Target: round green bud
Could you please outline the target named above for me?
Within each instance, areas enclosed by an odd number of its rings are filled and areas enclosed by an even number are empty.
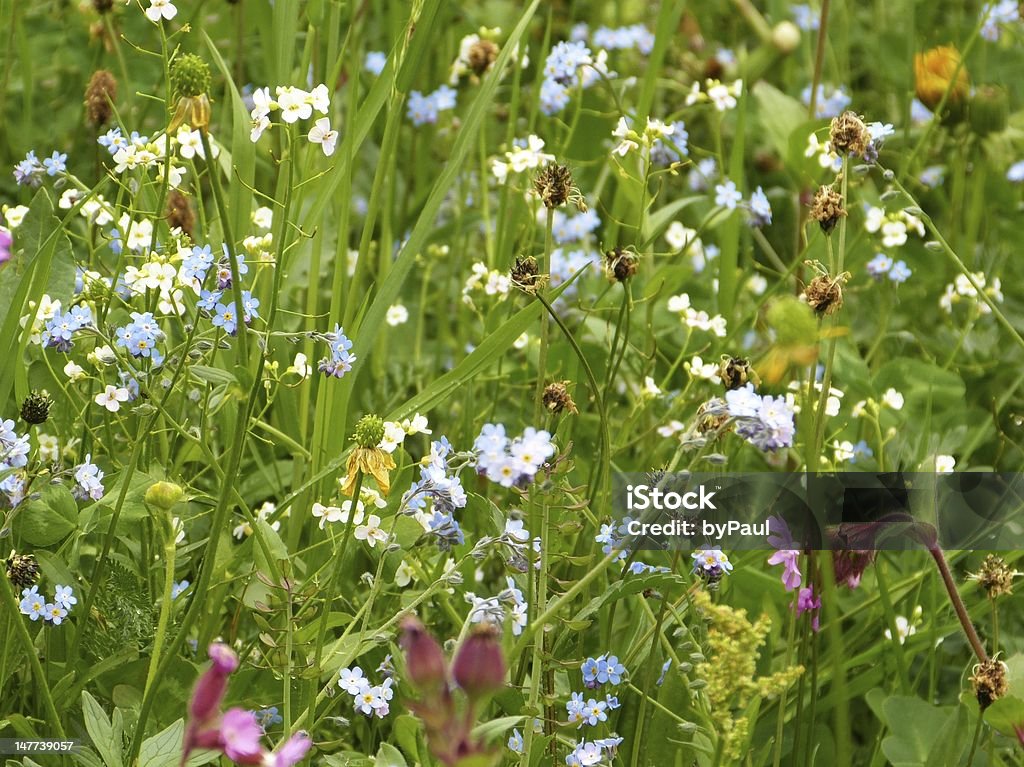
[[[766,316],[767,322],[771,328],[775,330],[777,342],[781,347],[810,346],[817,342],[818,334],[817,324],[812,308],[794,296],[787,296],[778,300],[769,308]]]
[[[1009,103],[1007,91],[1001,87],[993,85],[984,85],[979,87],[969,103],[969,118],[972,129],[978,136],[984,136],[1004,130],[1007,126],[1009,114]]]
[[[381,417],[374,415],[365,415],[357,422],[353,438],[359,447],[366,448],[376,447],[380,443],[384,436],[384,422]]]
[[[183,54],[174,60],[171,66],[170,76],[173,94],[176,99],[196,97],[208,93],[211,87],[211,75],[209,67],[200,57],[194,54]]]
[[[158,481],[149,487],[144,496],[144,500],[147,505],[166,511],[169,510],[181,500],[184,494],[183,490],[179,485],[165,481]]]

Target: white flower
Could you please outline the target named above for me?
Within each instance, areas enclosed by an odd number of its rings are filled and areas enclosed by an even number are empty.
[[[893,388],[888,388],[882,397],[882,404],[895,410],[902,410],[904,403],[904,398],[902,394]]]
[[[260,206],[252,214],[251,219],[254,225],[261,229],[268,230],[272,228],[273,214],[272,208]]]
[[[120,408],[122,402],[127,402],[131,396],[126,388],[107,385],[104,391],[96,395],[94,401],[111,412],[117,412]]]
[[[369,680],[364,676],[361,668],[357,666],[351,669],[347,668],[342,668],[339,674],[338,686],[347,693],[353,696],[357,696],[370,688]]]
[[[657,432],[660,436],[668,438],[684,430],[685,426],[683,423],[677,420],[671,420],[668,424],[658,427]]]
[[[528,345],[529,341],[529,335],[524,331],[513,343],[513,348],[520,350],[524,349]]]
[[[699,355],[695,355],[687,365],[690,373],[693,377],[710,381],[715,383],[719,382],[719,366],[711,362],[705,363]]]
[[[424,434],[430,435],[432,432],[428,427],[428,419],[417,411],[412,419],[403,419],[401,426],[407,435]]]
[[[71,381],[78,381],[85,377],[85,372],[83,368],[72,361],[70,361],[64,366],[63,371]]]
[[[680,295],[669,297],[667,307],[670,312],[677,313],[685,313],[690,307],[690,299],[688,294],[680,294]]]
[[[393,327],[403,324],[408,321],[409,315],[408,311],[404,305],[398,304],[394,304],[387,310],[386,317],[387,324]]]
[[[617,154],[624,157],[629,151],[639,149],[639,143],[634,139],[638,136],[629,126],[625,116],[620,116],[616,127],[612,135],[620,140],[619,144],[613,149],[613,153]]]
[[[88,353],[87,360],[96,367],[101,367],[115,364],[117,360],[115,352],[110,346],[105,344],[94,348],[94,350]]]
[[[279,108],[277,103],[270,95],[269,87],[256,88],[252,95],[252,99],[254,106],[252,113],[253,120],[260,116],[266,116],[274,109]]]
[[[293,123],[301,119],[308,119],[312,113],[312,106],[309,102],[309,94],[293,86],[277,87],[277,103],[281,111],[283,120],[288,123]]]
[[[839,463],[851,460],[855,456],[854,445],[849,441],[833,441],[834,458],[835,462]]]
[[[354,532],[355,537],[359,540],[365,540],[371,548],[375,547],[377,542],[386,543],[389,537],[387,533],[380,528],[381,518],[374,514],[370,514],[367,519],[366,524],[357,526]]]
[[[645,377],[643,386],[641,390],[641,395],[647,397],[656,397],[662,394],[662,392],[655,382],[653,378],[649,376]]]
[[[320,144],[323,151],[326,156],[330,156],[334,153],[339,135],[337,131],[331,129],[329,118],[323,117],[318,119],[308,133],[308,138],[310,142]]]
[[[175,545],[185,542],[185,531],[184,524],[179,517],[176,516],[172,518],[172,529],[175,536]]]
[[[395,584],[401,588],[405,588],[413,580],[417,577],[413,569],[409,566],[407,562],[403,559],[396,571],[394,578]]]
[[[303,379],[308,378],[311,374],[311,369],[308,365],[308,360],[306,355],[300,352],[295,355],[293,363],[287,370],[286,372],[298,374]]]
[[[386,452],[391,453],[400,445],[405,441],[406,433],[401,424],[387,420],[384,424],[384,435],[378,447]]]
[[[40,459],[46,462],[53,462],[57,461],[60,455],[58,437],[40,432],[37,436],[39,451],[39,455]]]
[[[190,131],[187,126],[182,125],[177,132],[175,138],[179,145],[179,151],[182,157],[186,159],[192,159],[197,155],[200,157],[205,157],[199,130]]]
[[[904,644],[907,638],[917,633],[917,629],[906,617],[898,615],[895,618],[896,627],[899,644]],[[892,635],[891,630],[887,628],[884,632],[885,639],[892,640]]]
[[[314,109],[324,115],[328,114],[330,106],[330,94],[326,84],[319,84],[309,93],[307,99]]]
[[[4,206],[3,211],[7,225],[10,229],[14,229],[21,225],[29,209],[24,205],[17,205],[15,206]]]
[[[935,458],[935,471],[938,473],[952,473],[954,470],[956,462],[954,457],[951,455],[937,455]]]
[[[145,12],[146,16],[154,23],[159,23],[162,18],[168,20],[173,19],[177,12],[177,9],[170,0],[150,0],[151,5]]]

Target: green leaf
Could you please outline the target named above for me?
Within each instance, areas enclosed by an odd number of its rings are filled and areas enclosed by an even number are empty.
[[[760,81],[754,85],[752,91],[758,106],[758,114],[764,133],[779,156],[785,159],[789,154],[790,138],[795,130],[806,121],[807,109],[797,100],[785,94],[765,81]]]
[[[50,546],[62,540],[77,528],[78,513],[76,503],[71,493],[65,486],[51,484],[44,488],[39,498],[27,502],[17,515],[14,524],[14,531],[32,545],[41,547]]]
[[[122,767],[122,745],[119,739],[115,742],[115,734],[109,718],[99,704],[88,691],[82,691],[82,704],[85,727],[94,745],[106,767]]]
[[[482,723],[473,728],[472,734],[485,742],[489,741],[496,737],[505,733],[512,728],[520,724],[525,720],[525,716],[520,715],[518,716],[509,716],[503,717]]]
[[[393,746],[387,743],[381,743],[374,762],[374,767],[407,767],[407,763],[399,750]]]
[[[223,369],[200,365],[194,365],[189,367],[190,373],[196,378],[202,381],[216,385],[227,384],[237,384],[237,378],[230,372]]]
[[[925,767],[954,767],[958,765],[969,740],[968,731],[969,720],[967,707],[961,704],[949,715],[943,728],[937,733],[933,734],[933,743]]]
[[[916,697],[902,696],[890,696],[881,707],[890,733],[882,742],[882,751],[894,767],[920,767],[926,763],[937,733],[945,727],[951,713],[951,707],[936,707]]]
[[[393,727],[394,737],[398,744],[410,759],[417,761],[419,738],[421,727],[419,720],[409,714],[404,714],[397,717]]]

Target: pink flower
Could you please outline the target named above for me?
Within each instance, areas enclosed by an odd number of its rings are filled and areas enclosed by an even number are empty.
[[[262,764],[264,752],[260,742],[263,731],[254,713],[240,708],[233,708],[224,713],[219,727],[220,741],[225,755],[233,761],[240,764]]]
[[[300,732],[294,734],[271,755],[273,762],[273,767],[290,767],[302,760],[312,744],[310,737],[304,732]]]
[[[1,264],[9,260],[11,255],[12,237],[11,233],[3,227],[0,227],[0,264]]]
[[[819,629],[819,617],[817,612],[821,607],[821,601],[819,597],[815,596],[811,587],[806,587],[799,590],[795,606],[797,611],[798,616],[807,611],[813,610],[815,613],[812,617],[812,628],[816,633]]]
[[[784,564],[784,570],[781,578],[787,592],[797,589],[800,585],[802,581],[802,574],[799,568],[798,563],[800,555],[800,551],[793,549],[781,549],[773,553],[766,562],[771,565]]]

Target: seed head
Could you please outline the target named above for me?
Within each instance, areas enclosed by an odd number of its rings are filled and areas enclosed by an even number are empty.
[[[546,280],[546,276],[540,275],[536,258],[530,256],[517,258],[510,272],[511,283],[517,288],[527,294],[535,294]]]
[[[544,167],[536,176],[533,183],[534,190],[547,208],[556,208],[571,201],[581,212],[587,209],[586,203],[581,193],[575,184],[571,170],[567,166],[556,163],[552,163]]]
[[[113,116],[112,104],[117,99],[117,82],[113,74],[107,70],[97,70],[91,77],[86,89],[84,102],[87,122],[94,127],[98,128],[110,122]]]
[[[35,557],[31,554],[17,554],[13,549],[6,562],[6,574],[12,585],[18,588],[27,588],[37,583],[40,569]]]
[[[616,247],[612,250],[606,252],[603,265],[605,275],[610,282],[625,282],[637,272],[638,254],[628,250]]]
[[[26,423],[34,425],[43,423],[48,419],[51,406],[53,402],[49,395],[46,391],[32,391],[24,400],[21,407],[21,417]]]
[[[481,39],[474,43],[470,48],[468,54],[468,63],[470,68],[477,76],[481,76],[492,66],[498,55],[499,49],[497,45],[491,40]]]
[[[993,554],[988,554],[983,562],[978,572],[968,575],[969,579],[977,581],[991,599],[1012,593],[1013,579],[1020,574],[1007,564],[1003,558]]]
[[[566,410],[573,414],[577,414],[578,410],[567,388],[568,381],[554,382],[550,384],[544,389],[542,398],[545,408],[551,413],[555,415],[559,414]]]
[[[871,143],[870,133],[862,119],[852,111],[846,111],[831,120],[830,139],[833,149],[839,153],[855,154],[861,157],[865,156]]]
[[[93,0],[93,6],[96,11],[101,14],[104,14],[110,11],[113,5],[113,0]]]
[[[750,363],[748,359],[723,355],[719,367],[719,377],[728,391],[741,388],[749,381],[753,382],[755,386],[759,384],[760,380]]]
[[[843,203],[842,196],[830,186],[821,186],[816,193],[811,208],[810,217],[819,223],[822,231],[827,235],[831,233],[840,219],[848,214]]]
[[[1001,661],[991,659],[975,665],[971,679],[973,688],[980,707],[983,711],[996,701],[1005,696],[1009,689],[1009,684],[1006,678],[1007,672],[1006,664]]]
[[[170,229],[178,228],[192,239],[194,235],[195,215],[187,197],[179,189],[171,189],[168,194],[167,207],[167,222]]]

